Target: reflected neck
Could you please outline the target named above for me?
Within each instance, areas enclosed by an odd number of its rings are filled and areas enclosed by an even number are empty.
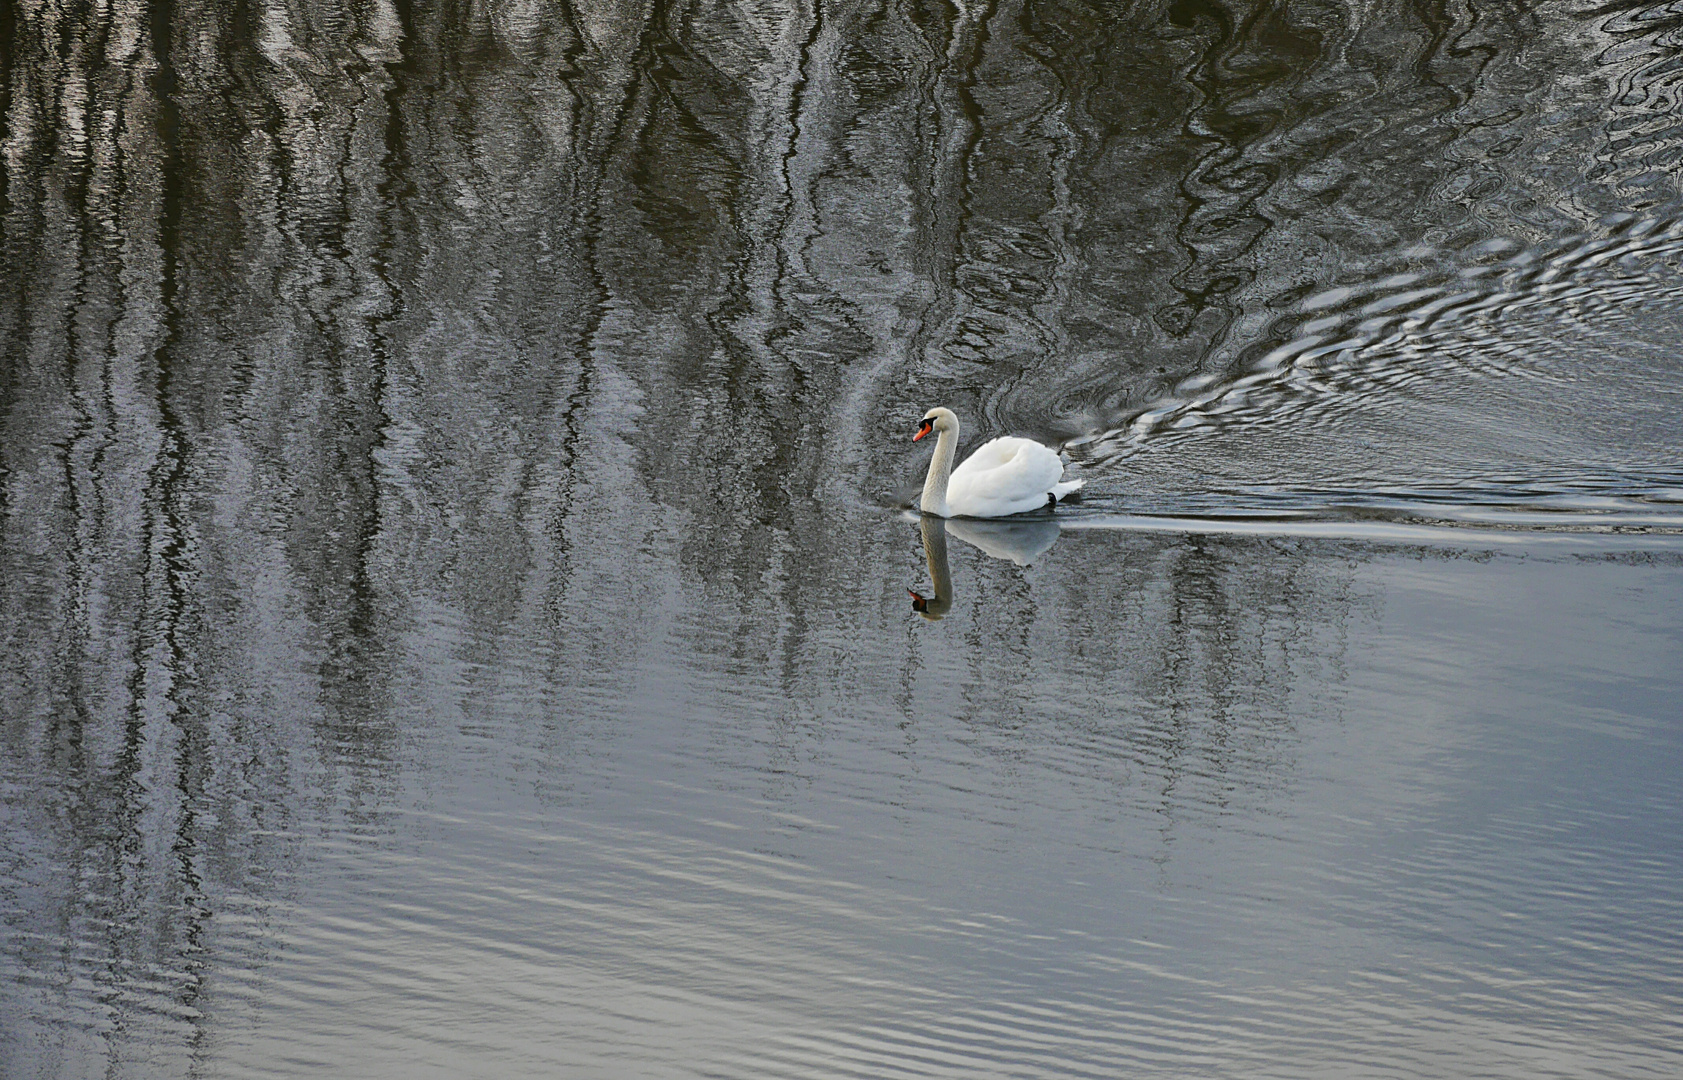
[[[926,601],[921,613],[926,620],[937,621],[947,614],[953,604],[953,592],[949,567],[946,542],[946,523],[938,518],[926,517],[920,521],[920,532],[925,551],[928,570],[933,584],[934,596]]]
[[[936,446],[929,468],[920,503],[922,512],[943,517],[950,517],[947,504],[947,489],[957,445],[957,425],[939,431]]]

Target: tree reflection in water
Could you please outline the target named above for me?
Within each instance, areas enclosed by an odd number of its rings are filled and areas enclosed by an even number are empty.
[[[1618,287],[1580,281],[1523,340],[1487,326],[1432,355],[1474,359],[1451,369],[1415,365],[1306,359],[1290,423],[1253,394],[1246,438],[1154,453],[1168,436],[1093,459],[1097,499],[1271,483],[1292,471],[1366,480],[1475,440],[1496,474],[1594,458],[1616,474],[1639,452],[1674,461],[1675,306],[1664,208],[1677,198],[1674,20],[1614,4],[1587,14],[1477,5],[1147,3],[1118,14],[1069,3],[699,5],[141,5],[0,4],[0,117],[0,611],[7,662],[0,746],[6,991],[0,1073],[188,1076],[250,1031],[284,1029],[344,973],[307,967],[352,947],[321,928],[363,924],[381,861],[476,798],[527,793],[541,820],[497,850],[501,866],[394,871],[405,898],[472,936],[463,883],[541,877],[521,846],[557,830],[542,814],[634,789],[684,822],[722,817],[742,789],[796,817],[842,806],[896,807],[927,828],[1054,802],[1068,819],[1163,823],[1159,859],[1191,828],[1254,821],[1297,784],[1306,731],[1342,724],[1351,636],[1371,635],[1383,604],[1368,546],[1259,539],[1059,536],[1057,523],[919,522],[939,633],[904,638],[902,525],[871,501],[909,471],[901,427],[917,401],[945,400],[984,427],[1060,441],[1121,430],[1162,396],[1229,382],[1287,342],[1406,308],[1418,272],[1445,288],[1493,259],[1571,235],[1574,266],[1647,236],[1602,260]],[[812,989],[807,1015],[876,1023]],[[578,941],[631,940],[580,917],[564,927]],[[1593,373],[1600,408],[1585,418],[1577,375]],[[511,909],[496,933],[544,935]],[[1486,422],[1503,407],[1554,427]],[[653,872],[612,895],[661,894]],[[1142,1065],[1124,1046],[1093,1068]],[[1423,384],[1448,399],[1397,407]],[[439,1031],[407,1017],[383,1031]]]

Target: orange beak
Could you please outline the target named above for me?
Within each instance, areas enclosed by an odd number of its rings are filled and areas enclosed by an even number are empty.
[[[932,424],[926,420],[920,427],[916,434],[911,438],[914,442],[919,440],[932,431]]]

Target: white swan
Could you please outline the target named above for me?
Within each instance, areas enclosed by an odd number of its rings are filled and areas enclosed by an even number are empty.
[[[959,420],[951,410],[938,406],[927,411],[912,441],[916,441],[933,431],[939,434],[921,497],[920,508],[925,513],[943,517],[1002,517],[1039,509],[1068,496],[1082,486],[1083,480],[1061,481],[1065,465],[1055,451],[1033,440],[1011,436],[996,438],[982,445],[955,470],[953,464],[958,442]]]

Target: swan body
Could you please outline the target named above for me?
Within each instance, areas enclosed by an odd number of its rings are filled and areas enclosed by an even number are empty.
[[[996,438],[982,445],[957,468],[952,467],[958,444],[959,420],[951,410],[939,406],[928,411],[913,438],[914,442],[934,430],[938,438],[920,500],[921,511],[940,517],[1003,517],[1040,509],[1065,497],[1082,487],[1083,480],[1062,481],[1064,463],[1055,451],[1033,440],[1011,436]]]

